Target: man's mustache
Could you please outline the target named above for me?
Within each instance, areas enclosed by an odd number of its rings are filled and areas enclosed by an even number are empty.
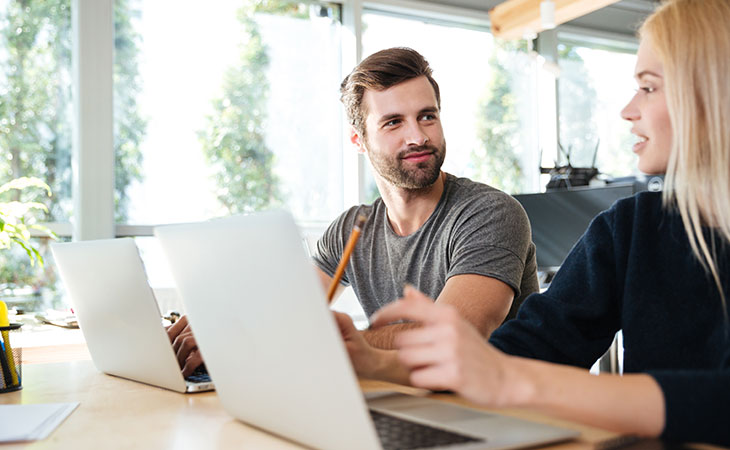
[[[412,147],[399,153],[398,156],[399,159],[403,159],[413,154],[424,153],[428,152],[429,153],[434,153],[434,154],[438,152],[438,148],[432,145],[423,145],[416,147]]]

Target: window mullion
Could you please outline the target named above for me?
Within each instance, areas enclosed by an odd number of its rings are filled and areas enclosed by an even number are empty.
[[[73,96],[74,112],[72,156],[73,178],[72,192],[74,205],[73,220],[73,240],[88,240],[114,237],[114,157],[113,134],[113,50],[114,46],[113,13],[113,0],[72,0],[73,76]]]
[[[353,204],[366,203],[366,176],[365,157],[361,154],[357,153],[350,141],[350,127],[343,109],[343,131],[342,135],[343,157],[343,209]],[[362,0],[351,0],[343,3],[343,23],[342,46],[342,74],[348,74],[356,64],[362,60],[362,24],[363,4]]]

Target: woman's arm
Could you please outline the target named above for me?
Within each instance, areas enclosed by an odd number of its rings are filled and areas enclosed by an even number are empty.
[[[570,420],[602,428],[624,433],[655,437],[661,434],[665,425],[665,407],[663,394],[660,387],[654,378],[647,374],[617,375],[591,375],[586,369],[517,357],[508,357],[510,370],[515,374],[514,379],[524,387],[516,386],[515,390],[530,393],[513,406],[527,407]]]
[[[406,287],[403,299],[385,307],[374,316],[373,327],[404,319],[421,322],[421,328],[401,333],[396,339],[399,361],[410,370],[410,381],[414,386],[439,390],[451,390],[476,403],[493,407],[527,407],[571,420],[620,432],[649,436],[659,436],[665,425],[664,398],[658,383],[649,375],[595,376],[583,369],[506,355],[484,341],[477,331],[461,318],[453,308],[437,304],[411,287]]]

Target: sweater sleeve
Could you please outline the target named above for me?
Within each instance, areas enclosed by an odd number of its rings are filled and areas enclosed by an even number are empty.
[[[618,300],[621,294],[618,290],[615,249],[612,226],[614,212],[610,210],[595,218],[586,232],[573,248],[545,293],[531,295],[522,304],[516,318],[507,322],[493,333],[490,342],[506,353],[558,363],[589,367],[607,350],[620,326]]]
[[[679,442],[700,442],[730,446],[730,369],[719,369],[717,370],[680,370],[648,371],[649,375],[654,377],[662,389],[665,400],[665,427],[661,438]]]

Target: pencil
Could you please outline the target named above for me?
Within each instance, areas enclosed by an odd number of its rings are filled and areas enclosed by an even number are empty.
[[[349,239],[344,250],[340,261],[333,277],[333,279],[328,290],[327,297],[328,303],[332,302],[334,295],[341,280],[350,257],[367,217],[363,215],[359,215],[356,220]]]

